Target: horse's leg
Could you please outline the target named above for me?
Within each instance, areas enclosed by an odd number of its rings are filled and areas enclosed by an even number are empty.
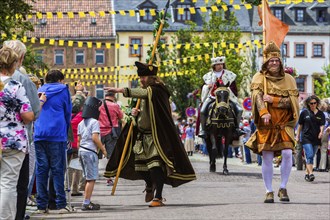
[[[210,156],[210,172],[215,172],[216,170],[216,160],[217,152],[216,139],[212,131],[210,135],[210,140],[212,145],[211,152],[208,153],[212,156]]]
[[[224,175],[228,175],[229,173],[228,169],[227,168],[227,159],[228,153],[229,141],[227,139],[229,138],[226,138],[224,149],[224,160],[223,169],[223,173]]]

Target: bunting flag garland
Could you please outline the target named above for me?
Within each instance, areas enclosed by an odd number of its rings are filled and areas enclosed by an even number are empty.
[[[104,73],[109,74],[115,71],[126,70],[132,70],[136,67],[133,65],[128,65],[124,66],[117,66],[90,68],[70,68],[61,70],[65,75],[65,79],[72,79],[89,80],[101,78],[100,79],[106,80],[108,75],[104,75]],[[199,55],[188,57],[179,58],[174,60],[168,60],[160,62],[160,66],[173,66],[174,64],[178,64],[199,61],[204,60],[209,61],[213,54],[205,54],[203,55]],[[228,49],[224,50],[226,54],[230,54],[233,49],[237,52],[241,49],[245,49],[253,44],[260,48],[261,44],[259,40],[254,40],[253,42],[249,41],[244,43],[239,43],[238,45],[230,44]],[[126,74],[128,75],[121,74],[117,79],[117,75],[113,80],[112,78],[108,79],[113,82],[119,80],[127,81],[128,79],[133,80],[131,79],[136,79],[139,77],[135,74]],[[41,70],[38,74],[42,76],[46,74],[47,70]],[[218,51],[216,55],[222,56],[224,51]],[[173,74],[166,73],[159,76],[173,76]],[[96,73],[92,75],[88,75],[88,73]],[[180,72],[179,75],[183,75]],[[113,75],[108,76],[111,77]]]
[[[104,42],[79,41],[67,40],[49,38],[29,37],[25,36],[21,37],[15,35],[14,34],[12,39],[21,39],[23,43],[25,43],[29,42],[33,44],[39,43],[45,45],[50,44],[48,45],[55,46],[53,45],[64,47],[69,46],[67,47],[72,47],[76,46],[81,48],[82,47],[87,46],[87,48],[92,48],[93,46],[99,49],[100,48],[110,49],[114,46],[117,50],[121,47],[130,48],[128,47],[133,47],[135,50],[141,47],[149,47],[153,44],[124,44]],[[210,43],[206,42],[201,44],[199,43],[174,44],[162,44],[163,48],[169,47],[167,48],[172,49],[174,48],[178,49],[183,48],[186,50],[190,50],[191,47],[201,48],[201,46],[208,47],[211,45],[217,49],[218,45],[222,47],[223,48],[229,47],[229,44],[225,42],[214,42]],[[7,39],[7,38],[6,34],[2,33],[1,36],[3,40]],[[236,48],[239,45],[235,45]]]
[[[34,12],[26,17],[31,20],[34,16],[38,19],[44,18],[51,19],[56,16],[59,18],[63,18],[63,16],[67,16],[69,18],[84,18],[88,15],[91,17],[104,17],[108,15],[135,16],[136,14],[140,14],[140,16],[144,16],[149,13],[152,16],[156,16],[159,10],[153,9],[133,9],[131,10],[120,10],[98,11],[99,12],[93,11],[80,11],[58,12]],[[226,5],[218,5],[196,7],[178,8],[172,8],[173,10],[177,10],[179,14],[183,14],[187,11],[190,11],[191,14],[196,14],[196,10],[200,10],[202,13],[206,13],[209,11],[215,12],[222,8],[225,11],[227,11],[229,6],[235,10],[240,10],[243,8],[249,10],[253,8],[251,4],[243,3],[245,4],[231,4],[234,2],[230,0],[230,4]],[[269,1],[269,5],[280,4],[284,5],[304,3],[303,2],[309,3],[316,2],[323,3],[327,0],[275,0],[273,1]],[[209,4],[209,0],[204,0],[205,4]],[[218,0],[215,3],[220,4],[222,1]],[[197,0],[192,2],[197,3]]]

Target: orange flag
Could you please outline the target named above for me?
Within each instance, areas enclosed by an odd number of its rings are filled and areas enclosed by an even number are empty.
[[[273,15],[271,11],[267,1],[265,1],[266,8],[265,11],[265,33],[266,31],[265,44],[266,44],[271,41],[274,41],[278,47],[280,47],[285,37],[289,30],[289,26],[283,22]],[[260,7],[258,7],[258,11],[260,19],[259,26],[261,26],[263,21],[262,18],[262,12]]]

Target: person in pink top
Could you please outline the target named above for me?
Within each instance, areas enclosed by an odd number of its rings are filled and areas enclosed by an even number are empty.
[[[118,137],[114,137],[112,134],[112,127],[117,127],[115,128],[121,127],[121,121],[120,121],[123,117],[123,113],[119,106],[116,102],[115,93],[111,92],[107,92],[104,99],[103,104],[99,107],[100,112],[99,121],[100,127],[101,141],[103,145],[104,143],[107,153],[107,157],[109,160],[111,156],[115,146]],[[110,177],[107,181],[107,185],[112,185],[112,181]],[[108,116],[105,106],[104,107],[105,103],[107,105],[107,109],[109,114],[109,117]],[[111,124],[109,120],[109,119],[110,116],[111,120]],[[99,157],[103,155],[99,154]]]
[[[82,109],[86,98],[83,94],[82,92],[84,88],[83,87],[79,81],[78,84],[75,88],[76,92],[76,93],[72,98],[72,103],[73,107],[71,119],[71,124],[73,136],[73,140],[71,144],[72,146],[72,153],[70,159],[70,160],[78,158],[78,134],[77,136],[78,128],[78,124],[83,120],[82,115]],[[80,196],[84,195],[78,190],[80,189],[84,189],[85,183],[85,181],[82,176],[82,171],[70,167],[68,168],[69,174],[69,182],[71,190],[71,196]]]

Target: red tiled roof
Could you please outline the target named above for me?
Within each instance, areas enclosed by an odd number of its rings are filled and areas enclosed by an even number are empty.
[[[70,18],[66,15],[63,15],[63,18],[58,18],[57,15],[53,15],[53,18],[47,19],[47,24],[45,25],[37,24],[36,16],[33,15],[32,22],[36,23],[34,33],[30,33],[27,35],[32,37],[55,38],[100,38],[115,37],[113,19],[111,15],[107,14],[103,17],[100,17],[96,12],[96,24],[91,24],[91,16],[86,12],[86,18],[81,18],[75,13],[74,18]],[[40,12],[82,12],[95,11],[95,12],[112,10],[111,5],[111,0],[39,0],[34,3],[28,0],[26,1],[33,6],[34,10]],[[42,18],[46,18],[45,14]]]

